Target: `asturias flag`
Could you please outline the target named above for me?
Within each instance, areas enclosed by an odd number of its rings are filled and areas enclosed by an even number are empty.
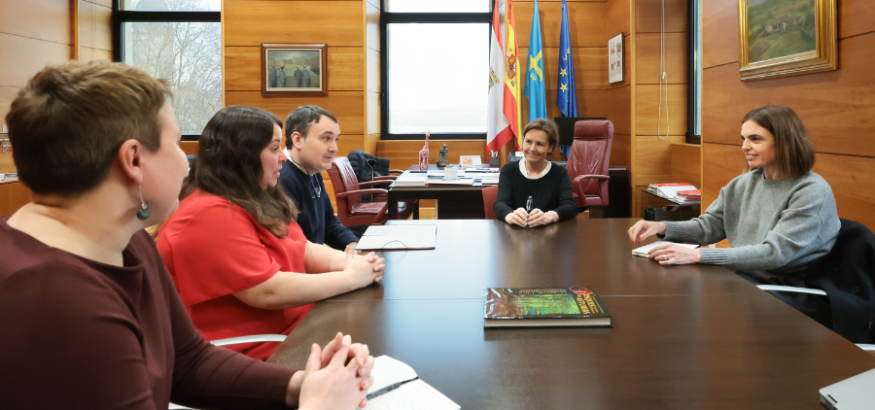
[[[572,58],[570,37],[568,23],[567,5],[565,0],[562,0],[562,23],[561,23],[559,68],[558,79],[557,104],[562,113],[566,117],[577,117],[578,115],[573,63]]]
[[[496,152],[503,146],[513,139],[514,135],[509,122],[504,113],[505,75],[505,60],[499,13],[501,9],[499,0],[495,0],[490,48],[490,63],[487,120],[487,135],[486,144],[489,152]]]
[[[526,76],[525,95],[529,101],[528,121],[530,122],[535,119],[540,118],[547,118],[546,98],[544,77],[543,56],[543,52],[538,6],[537,0],[534,1],[534,15],[532,23],[528,54],[528,66]]]
[[[522,139],[519,134],[522,128],[521,121],[521,85],[519,73],[520,68],[518,48],[515,33],[515,21],[513,9],[513,0],[507,0],[506,4],[505,23],[506,28],[505,57],[505,77],[504,112],[510,124],[517,142],[518,147],[522,147]]]

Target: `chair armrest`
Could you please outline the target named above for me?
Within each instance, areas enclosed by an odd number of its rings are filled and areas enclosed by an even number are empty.
[[[579,175],[573,180],[573,184],[577,184],[580,181],[584,179],[598,179],[609,180],[611,176],[597,175]]]
[[[827,294],[825,291],[818,289],[804,288],[787,286],[771,285],[757,285],[758,288],[765,291],[775,291],[779,292],[800,293],[810,294],[814,295],[827,296]]]
[[[391,175],[388,175],[384,176],[378,176],[373,178],[373,180],[391,180],[393,181],[397,179],[398,177],[399,176]]]
[[[211,341],[210,344],[217,346],[223,346],[247,343],[277,342],[283,342],[287,336],[279,334],[263,334],[259,335],[253,335],[229,338]]]
[[[399,174],[399,175],[404,173],[404,171],[403,170],[395,169],[391,169],[390,168],[389,173],[395,173]]]
[[[372,188],[370,189],[347,191],[335,194],[335,198],[343,198],[347,197],[351,195],[366,194],[387,194],[389,190],[377,188]]]
[[[360,182],[359,185],[362,186],[384,185],[388,185],[394,182],[393,180],[373,180],[375,181],[370,181]]]

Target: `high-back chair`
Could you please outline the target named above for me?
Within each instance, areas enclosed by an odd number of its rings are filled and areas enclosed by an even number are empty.
[[[606,120],[583,120],[575,123],[574,138],[566,167],[572,182],[573,191],[579,207],[603,207],[609,204],[608,188],[609,174],[609,165],[614,129],[613,123]]]
[[[494,211],[494,204],[496,200],[498,189],[498,185],[488,187],[481,190],[483,199],[485,219],[498,219]]]
[[[388,182],[382,180],[363,182],[359,182],[347,157],[337,157],[333,160],[331,168],[327,171],[331,180],[335,193],[337,208],[337,217],[344,226],[379,224],[385,223],[388,218],[388,200],[380,200],[380,196],[384,196],[389,192],[385,189],[379,188],[372,188],[362,189],[362,185],[368,187],[378,185],[384,185]],[[398,201],[398,213],[399,219],[407,219],[414,211],[418,211],[418,205],[416,201],[410,203]],[[362,194],[375,194],[374,202],[362,202]],[[415,212],[415,217],[418,217],[418,212]]]

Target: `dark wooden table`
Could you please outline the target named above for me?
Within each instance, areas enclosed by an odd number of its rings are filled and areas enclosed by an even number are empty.
[[[663,267],[646,259],[631,257],[632,245],[625,234],[633,219],[570,220],[544,229],[516,229],[497,221],[395,221],[390,223],[436,223],[437,245],[434,251],[386,252],[387,273],[382,283],[318,303],[272,357],[270,361],[301,369],[312,342],[325,343],[338,331],[352,334],[355,341],[368,344],[374,355],[388,354],[413,366],[421,378],[467,409],[820,409],[818,389],[875,367],[875,358],[724,268],[709,266]],[[540,286],[588,284],[596,287],[614,316],[613,329],[484,329],[482,291],[486,286]]]
[[[395,187],[393,183],[388,188],[388,219],[393,220],[398,219],[398,201],[417,200],[437,200],[436,213],[438,219],[481,219],[485,217],[484,207],[481,190],[487,186],[444,185],[417,187]],[[443,169],[433,164],[429,166],[429,170]],[[410,170],[419,170],[419,165],[411,165]]]

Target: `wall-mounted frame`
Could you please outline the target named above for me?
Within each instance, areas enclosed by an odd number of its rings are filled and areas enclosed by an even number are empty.
[[[742,80],[754,80],[836,70],[838,65],[836,0],[739,0],[740,71]]]
[[[622,32],[608,40],[608,49],[609,81],[611,84],[625,81],[624,80],[624,33]]]
[[[315,96],[328,96],[327,44],[271,44],[261,43],[261,71],[262,97]]]

